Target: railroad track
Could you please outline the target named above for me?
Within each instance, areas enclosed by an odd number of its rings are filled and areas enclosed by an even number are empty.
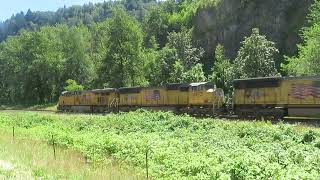
[[[316,118],[302,117],[285,117],[284,120],[285,123],[292,124],[299,124],[303,125],[314,126],[319,128],[320,126],[320,118]]]

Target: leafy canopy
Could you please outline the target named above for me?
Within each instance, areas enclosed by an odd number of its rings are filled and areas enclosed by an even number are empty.
[[[241,44],[240,50],[238,52],[237,56],[235,60],[235,68],[234,70],[238,78],[246,78],[261,77],[274,76],[278,74],[277,70],[275,66],[275,57],[279,52],[277,48],[275,47],[275,43],[266,39],[266,36],[259,34],[259,29],[255,28],[252,32],[251,36],[246,38]]]
[[[84,87],[81,85],[77,84],[77,82],[75,80],[69,79],[66,81],[67,86],[63,89],[66,91],[79,91],[84,90]]]

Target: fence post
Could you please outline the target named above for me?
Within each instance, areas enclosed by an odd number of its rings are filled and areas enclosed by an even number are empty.
[[[148,154],[149,148],[147,148],[146,153],[146,168],[147,176],[147,180],[149,180],[149,169],[148,158]]]
[[[13,126],[12,134],[13,138],[14,141],[15,135],[15,127]]]
[[[52,133],[52,140],[53,148],[54,158],[56,161],[56,150],[55,146],[54,135]]]

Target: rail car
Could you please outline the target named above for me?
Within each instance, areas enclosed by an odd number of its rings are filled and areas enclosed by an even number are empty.
[[[104,112],[125,111],[129,111],[142,108],[156,110],[168,110],[181,113],[186,113],[202,115],[214,114],[219,112],[222,109],[224,96],[222,89],[216,88],[213,84],[206,82],[186,84],[183,83],[179,84],[167,84],[161,87],[126,87],[117,89],[113,88],[85,91],[63,92],[59,99],[58,110],[62,111],[81,112]]]
[[[235,113],[241,117],[252,117],[259,119],[262,117],[268,117],[276,119],[280,119],[285,116],[298,117],[320,117],[320,77],[271,77],[267,78],[260,78],[236,80],[234,82],[234,89],[233,109]]]

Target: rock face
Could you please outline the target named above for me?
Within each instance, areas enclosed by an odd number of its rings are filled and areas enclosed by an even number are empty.
[[[299,31],[306,23],[306,16],[313,1],[314,0],[221,0],[216,7],[201,9],[199,10],[193,20],[194,28],[194,37],[206,51],[206,55],[207,59],[213,57],[214,50],[218,43],[224,45],[228,56],[233,59],[235,57],[240,46],[240,42],[243,41],[245,36],[250,36],[252,28],[260,28],[260,33],[266,35],[268,39],[275,42],[281,54],[292,55],[297,52],[296,44],[300,42]]]

